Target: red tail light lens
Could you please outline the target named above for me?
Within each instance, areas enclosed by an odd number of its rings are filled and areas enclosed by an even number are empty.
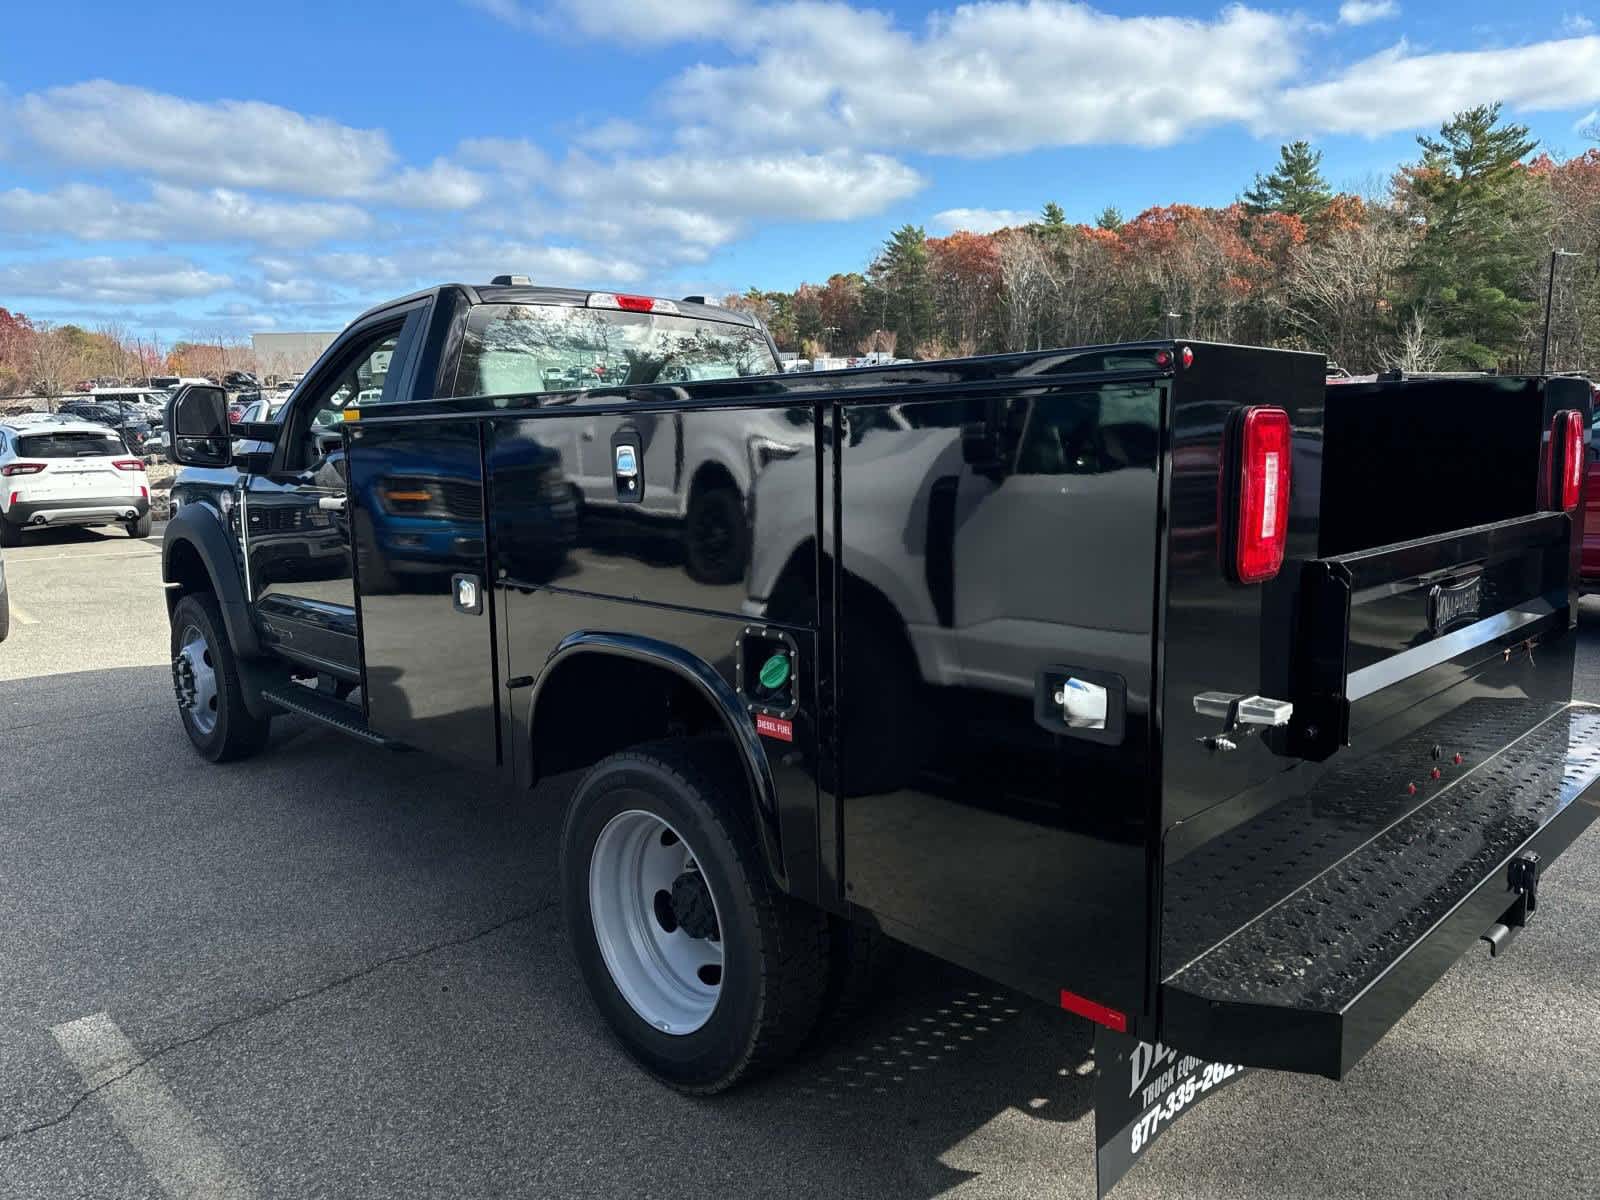
[[[1234,578],[1241,583],[1260,583],[1275,577],[1282,565],[1286,547],[1291,479],[1291,442],[1289,417],[1285,409],[1257,406],[1243,409],[1231,429],[1236,440],[1230,459],[1238,472],[1231,489],[1236,499],[1228,565]]]
[[[15,462],[0,468],[0,476],[8,477],[22,475],[27,475],[37,473],[45,469],[46,463],[22,462]]]
[[[113,464],[117,469],[125,471],[144,471],[145,465],[141,459],[133,458],[129,459],[115,460]]]
[[[1559,466],[1558,487],[1551,490],[1559,493],[1561,511],[1572,512],[1578,504],[1584,468],[1583,428],[1581,414],[1576,410],[1564,410],[1557,413],[1552,422],[1550,442],[1552,454]]]

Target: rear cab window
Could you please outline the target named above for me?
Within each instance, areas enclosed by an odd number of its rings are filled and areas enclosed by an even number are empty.
[[[49,433],[24,434],[17,437],[17,452],[20,457],[35,459],[56,459],[101,456],[123,456],[129,453],[121,437],[109,431],[57,431]]]
[[[481,304],[470,311],[453,390],[456,396],[519,394],[639,385],[680,383],[778,373],[779,366],[764,331],[755,326],[679,315],[546,304]]]

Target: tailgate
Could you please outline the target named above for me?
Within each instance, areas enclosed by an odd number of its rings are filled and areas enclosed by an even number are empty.
[[[1363,430],[1367,445],[1317,440],[1330,462],[1307,461],[1297,433],[1290,550],[1280,575],[1255,593],[1211,584],[1201,568],[1170,567],[1162,895],[1157,1002],[1162,1040],[1202,1059],[1342,1076],[1473,943],[1498,924],[1518,929],[1533,911],[1539,872],[1594,818],[1600,773],[1600,709],[1571,703],[1580,507],[1565,512],[1542,477],[1552,469],[1548,436],[1574,404],[1588,430],[1589,390],[1582,381],[1479,381],[1463,384],[1484,421],[1505,405],[1506,422],[1477,433],[1473,451],[1502,474],[1459,507],[1487,520],[1449,529],[1454,507],[1430,487],[1460,488],[1472,473],[1455,460],[1382,491],[1381,480],[1418,445],[1372,445],[1383,425]],[[1202,627],[1187,620],[1202,596],[1243,625],[1253,611],[1256,637],[1248,655],[1188,646]],[[1242,693],[1273,698],[1281,726],[1223,726],[1215,701]],[[1422,429],[1429,409],[1412,409],[1397,428]],[[1384,527],[1413,535],[1367,546]],[[1322,485],[1309,502],[1300,493],[1303,473]],[[1432,398],[1456,394],[1430,383]]]

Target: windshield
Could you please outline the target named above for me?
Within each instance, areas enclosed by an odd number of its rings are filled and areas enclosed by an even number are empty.
[[[95,456],[120,456],[129,453],[119,435],[108,432],[78,431],[58,431],[45,434],[22,435],[17,438],[17,452],[20,457],[39,459],[53,459]]]
[[[756,327],[677,316],[552,305],[479,305],[470,314],[454,390],[455,395],[492,395],[729,378],[777,373],[778,365],[763,331]]]

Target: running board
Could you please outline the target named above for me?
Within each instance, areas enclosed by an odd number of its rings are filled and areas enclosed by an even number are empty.
[[[281,710],[301,715],[370,745],[391,749],[405,749],[403,745],[371,730],[366,724],[360,711],[356,706],[293,683],[283,683],[262,689],[262,699]]]

